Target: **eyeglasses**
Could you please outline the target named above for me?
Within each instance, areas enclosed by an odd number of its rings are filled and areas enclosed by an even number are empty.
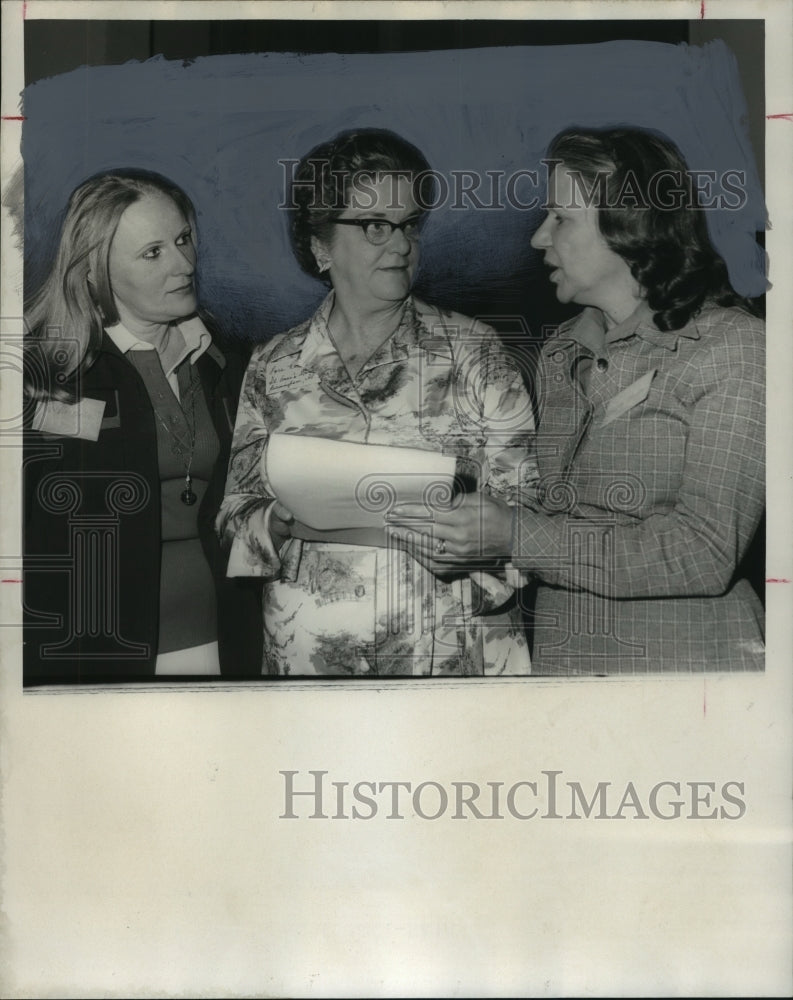
[[[366,218],[352,219],[334,219],[333,223],[339,225],[355,226],[360,228],[368,242],[374,245],[383,245],[390,240],[395,230],[401,230],[407,239],[413,242],[418,242],[425,217],[419,214],[399,223],[383,219],[370,219]]]

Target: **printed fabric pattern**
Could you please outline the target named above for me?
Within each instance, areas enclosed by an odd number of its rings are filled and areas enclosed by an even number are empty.
[[[229,575],[265,577],[263,673],[282,675],[363,676],[528,674],[530,666],[521,611],[503,573],[476,572],[441,581],[401,549],[289,539],[276,553],[259,516],[273,503],[262,458],[270,432],[286,432],[354,442],[417,448],[457,456],[477,471],[480,487],[514,506],[534,500],[538,475],[534,452],[534,423],[531,402],[517,364],[506,354],[493,328],[467,317],[407,299],[397,330],[351,378],[331,339],[327,323],[334,299],[332,292],[312,318],[254,350],[248,369],[237,415],[225,496],[216,524],[222,541],[230,548]]]

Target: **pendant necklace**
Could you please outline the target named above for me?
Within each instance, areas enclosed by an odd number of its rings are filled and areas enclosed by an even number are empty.
[[[181,502],[188,506],[194,505],[198,498],[192,487],[191,467],[194,453],[196,432],[195,417],[195,395],[197,384],[193,367],[188,361],[188,369],[190,381],[186,391],[187,398],[179,403],[185,416],[189,434],[187,441],[171,427],[166,422],[155,408],[155,415],[171,438],[171,449],[173,453],[181,458],[185,469],[185,488],[180,495]],[[189,416],[184,404],[189,400]]]

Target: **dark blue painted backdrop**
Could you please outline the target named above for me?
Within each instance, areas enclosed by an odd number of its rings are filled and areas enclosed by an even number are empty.
[[[25,249],[27,288],[34,288],[48,268],[64,206],[73,187],[98,170],[129,165],[157,170],[183,186],[198,206],[201,298],[237,335],[259,341],[308,315],[324,289],[301,272],[291,256],[283,210],[283,172],[278,159],[299,157],[315,144],[350,126],[385,126],[400,133],[420,147],[439,172],[536,169],[549,139],[565,125],[635,124],[662,130],[676,141],[694,170],[745,170],[747,202],[740,211],[707,213],[712,235],[739,293],[757,295],[765,290],[763,258],[755,234],[766,226],[762,193],[745,126],[746,110],[732,53],[719,41],[703,48],[648,42],[612,42],[594,45],[472,49],[414,53],[302,56],[286,54],[211,56],[185,64],[160,58],[117,66],[87,67],[30,85],[25,91],[23,145],[26,176]],[[453,209],[447,204],[430,219],[417,286],[425,297],[461,309],[532,313],[533,287],[548,295],[538,257],[528,245],[541,211]]]

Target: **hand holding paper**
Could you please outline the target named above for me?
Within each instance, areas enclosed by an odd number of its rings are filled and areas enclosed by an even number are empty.
[[[430,559],[448,568],[454,565],[473,565],[484,560],[491,563],[510,558],[513,508],[486,493],[477,492],[460,498],[451,508],[435,508],[432,513],[432,523],[428,532],[418,536],[412,531],[417,509],[405,503],[394,508],[390,521],[395,525],[390,532],[398,541],[410,535],[416,558]]]
[[[279,501],[275,501],[270,512],[269,527],[270,535],[274,546],[277,552],[283,544],[292,534],[292,526],[295,521],[294,515],[282,505]]]

